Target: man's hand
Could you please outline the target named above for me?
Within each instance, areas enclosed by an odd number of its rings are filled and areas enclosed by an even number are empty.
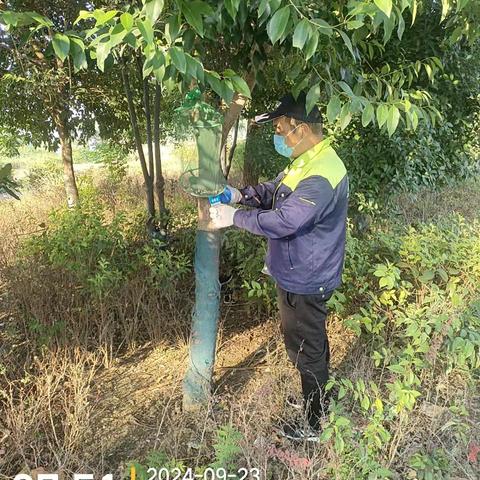
[[[210,207],[209,211],[211,220],[214,226],[218,229],[228,227],[233,225],[233,220],[234,214],[237,209],[228,205],[220,204],[215,206]]]
[[[232,204],[239,203],[242,198],[242,195],[239,190],[234,187],[227,185],[225,188],[224,193],[223,191],[220,195],[220,199],[221,203],[226,204]]]

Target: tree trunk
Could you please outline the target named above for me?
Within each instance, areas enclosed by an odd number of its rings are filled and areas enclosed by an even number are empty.
[[[154,171],[154,158],[153,153],[152,130],[151,118],[150,97],[150,90],[148,78],[143,79],[142,63],[138,55],[136,59],[137,63],[137,70],[140,82],[142,83],[143,91],[143,102],[146,125],[146,136],[148,159],[148,171],[149,175],[148,180],[149,181],[148,190],[152,192],[151,195],[155,204],[154,185],[155,174]]]
[[[243,177],[243,181],[244,185],[254,185],[258,184],[259,175],[255,160],[255,148],[254,150],[256,127],[251,119],[249,120],[247,126],[247,131],[244,155]]]
[[[232,144],[228,155],[228,159],[226,162],[225,168],[224,172],[225,178],[228,178],[232,163],[237,144],[238,137],[238,133],[240,121],[240,116],[239,116],[235,125],[233,138],[232,140]]]
[[[73,165],[72,144],[65,116],[65,112],[56,112],[54,115],[54,120],[60,140],[63,169],[64,184],[67,197],[67,204],[70,209],[78,204],[79,198]]]
[[[190,348],[189,367],[183,380],[183,407],[187,410],[196,410],[207,403],[211,393],[211,383],[213,372],[220,303],[220,289],[219,274],[220,250],[222,231],[212,229],[209,217],[209,203],[207,199],[199,199],[198,204],[199,217],[196,236],[195,255],[195,263],[196,291],[195,306],[192,317],[192,330],[190,340]],[[247,100],[243,95],[236,94],[225,116],[221,139],[221,143],[218,153],[218,161],[221,162],[221,155],[224,150],[229,131],[236,123]],[[249,84],[254,84],[254,76],[249,76]]]
[[[122,82],[123,84],[127,100],[129,115],[137,151],[143,174],[147,201],[147,209],[150,218],[153,218],[155,214],[155,207],[152,182],[148,170],[142,144],[141,137],[138,125],[136,113],[131,90],[129,78],[126,65],[123,65],[121,69]]]
[[[195,410],[207,403],[211,394],[211,384],[213,373],[218,325],[220,296],[219,267],[222,232],[212,227],[209,215],[209,203],[207,199],[198,199],[199,220],[195,243],[195,259],[194,263],[196,287],[195,306],[192,316],[192,323],[190,341],[189,365],[183,381],[183,409],[188,410]]]
[[[248,98],[241,94],[235,92],[235,94],[227,112],[224,119],[222,138],[222,146],[226,143],[228,135],[231,129],[235,124],[241,113],[245,105]],[[253,91],[256,81],[254,72],[247,73],[246,81],[251,91]]]
[[[165,201],[165,195],[164,191],[165,185],[162,169],[160,142],[160,123],[161,101],[162,96],[161,85],[157,82],[155,89],[154,112],[154,123],[153,127],[155,164],[155,182],[154,189],[156,200],[160,215],[160,223],[162,228],[166,228],[166,224],[169,220],[166,218],[167,212]]]

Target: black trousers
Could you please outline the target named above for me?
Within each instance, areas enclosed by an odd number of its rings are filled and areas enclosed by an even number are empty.
[[[308,421],[312,427],[317,428],[321,414],[325,412],[326,406],[326,394],[324,388],[329,376],[328,371],[330,356],[329,344],[326,329],[326,320],[328,312],[326,302],[332,294],[298,294],[286,291],[277,285],[277,294],[281,323],[281,328],[287,353],[291,361],[300,372],[302,389]]]

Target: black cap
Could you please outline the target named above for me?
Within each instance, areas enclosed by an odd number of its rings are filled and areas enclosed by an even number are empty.
[[[253,120],[258,124],[262,124],[271,121],[284,115],[304,122],[313,123],[322,123],[322,116],[316,104],[307,116],[306,110],[306,96],[305,92],[301,92],[298,96],[296,101],[292,94],[288,94],[282,97],[275,110],[256,116]]]

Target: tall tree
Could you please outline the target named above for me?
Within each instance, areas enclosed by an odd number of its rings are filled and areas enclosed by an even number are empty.
[[[54,0],[38,2],[12,0],[3,4],[4,11],[0,15],[1,32],[0,49],[0,96],[2,100],[2,111],[0,115],[0,124],[6,126],[13,125],[25,132],[27,139],[35,145],[44,145],[54,150],[60,144],[65,186],[68,206],[74,206],[78,201],[78,193],[73,166],[72,145],[72,138],[91,134],[94,128],[93,118],[82,112],[82,106],[75,94],[75,90],[79,83],[77,72],[86,65],[86,57],[80,54],[72,59],[68,56],[70,51],[83,52],[83,41],[77,36],[69,36],[64,33],[71,29],[78,12],[87,2]]]

